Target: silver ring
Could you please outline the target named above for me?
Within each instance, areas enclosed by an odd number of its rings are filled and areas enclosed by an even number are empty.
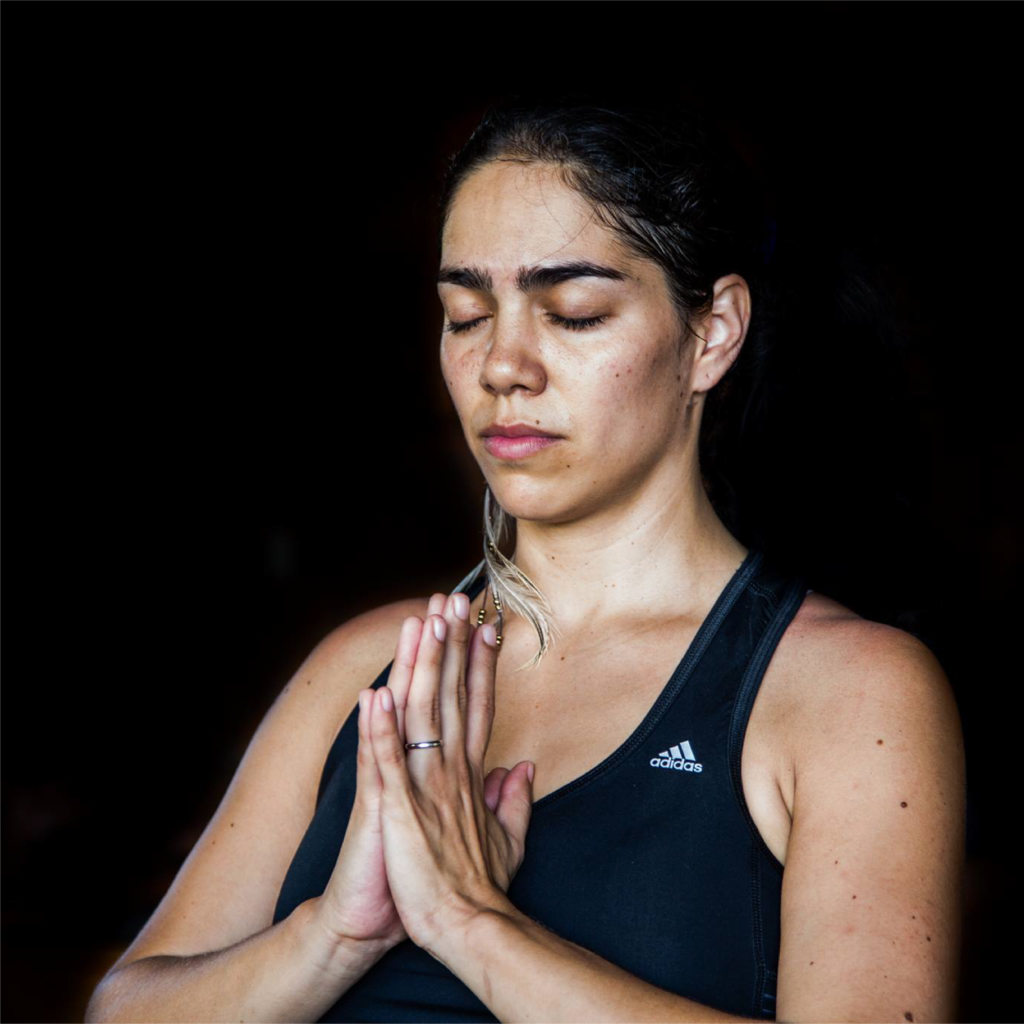
[[[433,741],[405,742],[405,749],[418,749],[423,748],[438,747],[442,746],[442,740],[431,740]]]

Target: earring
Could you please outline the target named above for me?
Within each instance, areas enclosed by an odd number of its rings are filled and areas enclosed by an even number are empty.
[[[484,595],[484,599],[478,614],[477,627],[481,626],[484,622],[486,607],[487,595],[490,591],[498,616],[498,620],[496,630],[496,647],[500,649],[502,640],[503,618],[503,609],[497,593],[491,586],[489,580]],[[488,544],[493,554],[495,550],[494,544],[488,540]]]

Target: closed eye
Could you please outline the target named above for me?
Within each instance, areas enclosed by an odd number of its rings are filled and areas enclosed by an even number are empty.
[[[548,318],[556,325],[570,330],[577,331],[586,330],[604,322],[608,319],[607,315],[585,318],[566,318],[554,313],[547,313]],[[487,319],[487,317],[480,317],[471,320],[462,322],[452,321],[445,327],[445,332],[460,333],[470,330],[478,324]]]

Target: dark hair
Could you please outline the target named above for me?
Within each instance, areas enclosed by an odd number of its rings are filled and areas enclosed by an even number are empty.
[[[563,181],[585,198],[628,251],[662,267],[685,336],[692,321],[710,310],[713,283],[728,272],[742,275],[751,289],[754,312],[739,360],[706,396],[701,426],[700,462],[708,495],[728,524],[736,525],[735,492],[723,473],[719,453],[724,426],[736,420],[729,408],[744,397],[750,398],[775,332],[764,272],[768,223],[751,176],[718,127],[707,115],[693,108],[671,103],[604,102],[593,94],[574,93],[550,101],[518,94],[490,107],[466,143],[448,160],[439,197],[438,248],[452,203],[461,183],[483,164],[504,158],[558,164]]]

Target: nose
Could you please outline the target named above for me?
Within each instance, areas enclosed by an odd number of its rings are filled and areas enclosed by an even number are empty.
[[[479,379],[482,387],[490,393],[498,395],[508,394],[519,387],[535,394],[543,391],[546,385],[546,374],[539,349],[538,339],[525,316],[521,318],[510,314],[496,314],[492,321]]]

